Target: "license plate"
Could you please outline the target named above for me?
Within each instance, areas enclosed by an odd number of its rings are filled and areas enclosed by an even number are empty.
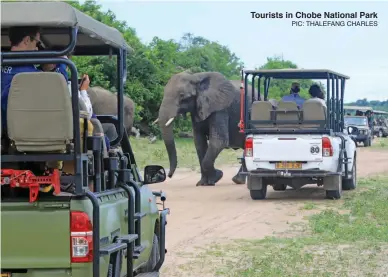
[[[302,163],[292,162],[279,162],[281,163],[276,163],[276,169],[302,169]]]

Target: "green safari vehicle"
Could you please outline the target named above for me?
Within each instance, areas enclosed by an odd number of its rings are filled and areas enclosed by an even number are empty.
[[[120,32],[99,22],[75,9],[65,2],[30,2],[1,2],[1,25],[2,29],[1,61],[3,68],[29,64],[66,64],[71,73],[71,92],[62,74],[55,72],[32,72],[16,74],[13,79],[8,100],[7,117],[7,130],[2,130],[1,149],[1,276],[14,277],[134,277],[157,276],[165,258],[166,219],[170,209],[163,207],[167,196],[161,191],[152,191],[148,185],[166,180],[164,168],[157,165],[146,166],[143,179],[138,170],[130,142],[123,123],[123,89],[126,73],[126,56],[131,51]],[[61,56],[70,54],[89,56],[103,55],[116,57],[117,71],[117,116],[97,116],[98,120],[88,118],[83,110],[82,99],[78,98],[77,69],[72,61]],[[41,38],[44,49],[39,51],[11,52],[8,37],[9,28],[15,26],[38,26],[42,27]],[[115,125],[117,136],[111,140],[111,149],[107,148],[102,134],[105,126]]]

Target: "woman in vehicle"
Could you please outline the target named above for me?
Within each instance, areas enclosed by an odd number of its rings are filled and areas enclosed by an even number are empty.
[[[324,99],[324,94],[319,85],[315,84],[312,84],[309,89],[309,93],[311,96],[310,100],[311,99],[316,99],[320,101],[325,107],[326,105],[326,103]]]

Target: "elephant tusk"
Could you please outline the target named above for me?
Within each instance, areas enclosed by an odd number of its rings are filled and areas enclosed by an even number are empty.
[[[157,118],[152,124],[152,125],[156,124],[159,120],[159,118]]]
[[[165,126],[167,127],[172,123],[175,118],[173,118],[175,117],[171,118],[166,122]]]

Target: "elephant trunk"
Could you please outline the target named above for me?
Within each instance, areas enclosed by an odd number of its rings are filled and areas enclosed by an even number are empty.
[[[164,108],[163,102],[161,108],[159,112],[158,122],[161,130],[161,135],[165,145],[168,154],[170,166],[168,176],[170,179],[173,175],[177,167],[177,154],[174,137],[173,128],[173,121],[177,114],[177,107],[176,110],[170,106],[169,108]]]
[[[169,174],[168,172],[168,177],[172,177],[177,167],[177,155],[173,131],[173,125],[165,126],[165,123],[162,123],[160,127],[161,129],[161,134],[165,144],[166,149],[168,154],[170,165]]]

